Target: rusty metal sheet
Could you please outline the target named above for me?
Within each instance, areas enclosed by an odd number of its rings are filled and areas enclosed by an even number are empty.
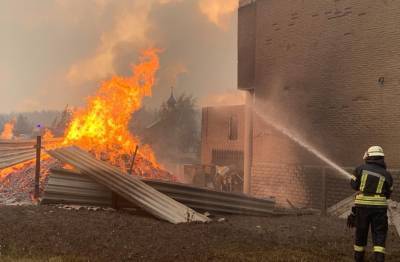
[[[89,177],[101,185],[106,187],[133,204],[138,206],[157,217],[175,224],[196,221],[207,222],[211,220],[203,215],[165,195],[146,184],[138,178],[131,176],[117,168],[110,165],[103,161],[98,160],[88,153],[77,147],[65,147],[47,151],[51,156],[63,162],[71,165],[78,169],[83,174]]]

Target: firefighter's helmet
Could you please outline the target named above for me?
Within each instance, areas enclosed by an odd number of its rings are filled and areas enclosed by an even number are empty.
[[[366,157],[375,156],[380,156],[384,157],[384,153],[382,147],[378,146],[371,146],[364,155],[364,159],[368,158]]]

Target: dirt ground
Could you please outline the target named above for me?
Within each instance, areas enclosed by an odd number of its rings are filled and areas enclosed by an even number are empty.
[[[352,261],[352,232],[346,228],[344,220],[315,216],[255,217],[233,216],[225,216],[226,221],[207,224],[193,224],[173,225],[142,214],[135,214],[125,211],[106,211],[68,210],[46,206],[30,207],[4,206],[0,209],[0,261],[166,261]],[[388,240],[388,261],[400,261],[399,239],[395,234],[394,228],[391,228]]]

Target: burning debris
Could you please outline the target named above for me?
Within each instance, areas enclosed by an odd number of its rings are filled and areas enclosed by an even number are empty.
[[[88,175],[92,175],[111,189],[130,201],[138,205],[158,217],[174,223],[178,223],[194,221],[208,221],[209,219],[161,193],[137,179],[126,174],[121,175],[120,169],[125,170],[129,169],[131,174],[152,178],[174,180],[174,177],[167,172],[158,164],[151,148],[147,145],[141,145],[139,138],[129,132],[128,125],[133,113],[141,107],[143,97],[151,95],[152,87],[155,81],[155,74],[159,67],[158,50],[154,49],[144,51],[139,64],[134,66],[132,76],[124,78],[115,75],[111,80],[105,81],[93,97],[89,98],[87,107],[75,112],[62,141],[52,144],[47,150],[57,147],[68,145],[77,145],[87,150],[90,154],[85,153],[81,150],[76,150],[72,152],[86,158],[83,164],[76,160],[71,163],[81,169]],[[30,203],[34,181],[34,168],[31,161],[3,171],[1,189],[3,202],[9,203],[14,201],[19,202]],[[42,161],[45,172],[41,175],[41,186],[45,185],[49,168],[57,166],[56,161]],[[63,154],[68,150],[51,151],[52,155],[63,161],[68,162]],[[43,139],[47,141],[52,140],[55,136],[48,130],[44,131]],[[90,158],[91,155],[121,169],[113,168],[104,163]],[[92,167],[89,173],[86,164],[92,160]],[[96,173],[95,166],[99,168],[104,173]],[[40,148],[39,141],[37,147]]]
[[[34,159],[26,162],[4,169],[0,171],[0,205],[15,205],[32,204],[33,202],[35,172]],[[46,184],[50,168],[62,167],[56,160],[51,159],[47,157],[47,160],[42,160],[41,163],[43,170],[42,174],[40,178],[40,190],[42,193]]]
[[[140,139],[128,131],[128,125],[133,113],[141,108],[143,97],[151,95],[156,73],[159,68],[159,60],[158,56],[159,50],[155,49],[148,49],[143,52],[138,64],[133,66],[131,76],[127,77],[115,76],[103,83],[94,96],[90,97],[85,108],[75,111],[62,139],[46,146],[47,150],[64,145],[76,145],[87,150],[99,159],[104,160],[132,174],[148,178],[155,178],[164,180],[175,181],[175,177],[163,169],[157,161],[153,151],[150,146],[141,144]],[[12,137],[13,121],[5,125],[2,137],[9,139]],[[45,129],[42,136],[44,141],[53,141],[54,135],[49,129]],[[15,177],[18,169],[22,175],[23,171],[19,166],[11,170]],[[6,169],[2,171],[3,176],[11,171]]]
[[[124,198],[131,203],[134,204],[158,218],[165,220],[174,224],[193,222],[197,221],[202,222],[210,222],[208,218],[201,214],[160,192],[140,180],[136,177],[128,176],[116,168],[102,161],[96,159],[88,153],[76,147],[66,147],[48,151],[51,156],[65,163],[71,164],[81,172],[111,190],[116,194]]]
[[[157,161],[153,151],[148,145],[142,145],[138,137],[130,133],[128,125],[133,113],[141,108],[143,97],[151,95],[156,73],[159,68],[159,60],[158,56],[159,50],[155,49],[148,49],[143,52],[138,64],[133,66],[131,76],[127,77],[115,76],[103,83],[94,96],[90,97],[85,108],[75,111],[65,133],[64,137],[60,140],[55,140],[51,130],[45,129],[42,136],[43,140],[53,142],[46,144],[46,150],[67,145],[76,145],[87,150],[98,159],[103,160],[125,171],[129,170],[131,174],[154,179],[176,181],[175,177],[163,169]],[[1,185],[0,190],[1,194],[0,201],[30,202],[34,181],[34,147],[23,149],[29,151],[29,160],[24,158],[24,162],[8,168],[3,169],[0,173]],[[46,155],[42,160],[41,186],[44,186],[50,168],[59,165],[55,160],[49,160]],[[10,122],[5,125],[4,131],[0,134],[2,139],[12,139],[14,122]],[[15,149],[11,154],[19,156],[20,151],[14,153]],[[5,148],[7,155],[10,148]]]

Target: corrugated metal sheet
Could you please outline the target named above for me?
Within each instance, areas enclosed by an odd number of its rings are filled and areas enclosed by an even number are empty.
[[[82,174],[86,175],[98,183],[106,187],[130,202],[142,208],[157,217],[168,221],[175,224],[196,221],[206,222],[211,221],[205,216],[198,213],[186,206],[161,193],[150,186],[149,186],[136,177],[130,176],[117,168],[109,165],[102,161],[97,160],[88,153],[76,147],[66,147],[47,151],[50,155],[63,162],[71,165],[78,169]]]
[[[35,146],[36,144],[36,140],[0,140],[0,169],[9,167],[31,160],[35,158],[36,152]],[[53,139],[46,142],[43,144],[46,146],[62,141],[59,139]]]
[[[347,217],[349,215],[354,204],[355,194],[352,195],[346,198],[332,206],[327,209],[327,213],[330,215],[337,216],[343,218]]]
[[[87,205],[108,206],[112,206],[112,191],[106,187],[96,182],[85,175],[80,174],[79,172],[60,169],[54,169],[56,170],[51,170],[41,203],[44,204],[72,204]]]
[[[246,215],[256,215],[261,216],[274,214],[274,207],[275,203],[273,199],[260,199],[239,194],[220,192],[204,188],[200,188],[182,184],[172,183],[162,181],[146,180],[142,181],[159,191],[180,202],[196,210]],[[44,204],[57,204],[61,203],[72,204],[111,206],[113,202],[111,191],[103,187],[88,177],[77,172],[57,169],[52,171],[45,189],[44,196],[42,202]]]
[[[195,209],[212,212],[213,211],[233,214],[252,215],[257,215],[261,216],[274,214],[275,201],[271,199],[260,199],[240,194],[222,192],[180,184],[169,183],[160,181],[144,181],[149,185],[166,194],[178,201],[183,203]]]
[[[35,151],[34,147],[35,143],[33,140],[26,141],[4,140],[0,140],[0,169],[9,167],[32,159],[35,157]]]

